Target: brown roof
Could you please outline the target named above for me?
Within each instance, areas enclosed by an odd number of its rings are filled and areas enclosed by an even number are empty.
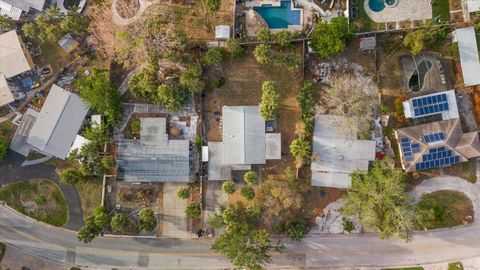
[[[403,138],[408,138],[414,142],[411,142],[420,144],[420,152],[413,154],[413,161],[405,161],[402,157],[401,161],[403,166],[406,171],[416,171],[415,164],[422,161],[422,155],[428,153],[429,149],[444,146],[449,148],[457,154],[460,158],[460,162],[466,161],[469,158],[480,156],[480,144],[478,134],[477,132],[462,134],[460,119],[453,119],[449,120],[433,122],[399,129],[396,132],[400,147],[401,149],[400,140]],[[426,143],[423,136],[440,132],[443,132],[445,136],[445,140],[437,143]]]

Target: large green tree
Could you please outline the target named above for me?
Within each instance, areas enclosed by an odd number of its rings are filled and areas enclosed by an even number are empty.
[[[311,145],[310,141],[300,138],[296,138],[298,139],[294,139],[290,145],[290,152],[295,159],[295,163],[297,168],[299,168],[306,164],[309,160],[311,155]]]
[[[407,195],[405,182],[406,174],[400,170],[393,167],[393,162],[391,159],[377,160],[372,169],[368,171],[357,171],[351,174],[352,180],[352,184],[344,198],[344,204],[342,210],[344,215],[358,217],[362,225],[374,231],[379,232],[382,239],[393,237],[401,238],[407,241],[412,239],[412,230],[414,225],[414,221],[412,207],[412,201]]]
[[[260,217],[258,207],[250,207],[246,208],[241,204],[235,205],[228,205],[220,214],[216,214],[213,219],[216,219],[216,222],[211,222],[217,226],[225,226],[225,232],[217,237],[212,247],[212,249],[226,256],[232,262],[234,266],[241,268],[256,269],[260,269],[265,265],[272,261],[270,253],[275,247],[271,244],[269,234],[263,229],[257,229],[256,225]]]
[[[177,110],[184,106],[187,102],[189,97],[188,90],[184,87],[180,85],[176,84],[161,84],[158,88],[157,96],[160,103],[166,108],[170,110]]]
[[[300,107],[301,111],[300,121],[304,123],[307,129],[312,129],[314,124],[315,102],[315,96],[313,86],[313,84],[309,82],[305,82],[298,90],[297,101]]]
[[[121,100],[121,94],[113,85],[109,78],[108,71],[104,70],[94,69],[90,75],[80,77],[75,84],[81,98],[89,107],[101,114],[105,115],[108,125],[112,126],[120,121],[122,115]]]
[[[322,21],[317,24],[311,36],[311,39],[309,44],[313,49],[319,58],[324,59],[334,56],[344,51],[348,42],[353,39],[354,35],[348,22],[348,17],[338,17],[334,18],[329,22]]]
[[[80,229],[78,233],[78,237],[79,241],[83,241],[85,243],[91,242],[95,237],[101,234],[102,230],[110,225],[111,218],[107,211],[105,207],[101,206],[97,206],[94,210],[91,215],[86,218],[85,221],[84,226]]]
[[[262,85],[262,95],[260,105],[260,115],[266,120],[272,120],[275,116],[277,110],[280,105],[279,96],[275,88],[274,82],[272,81],[265,81]]]
[[[111,227],[113,231],[118,232],[123,232],[128,229],[129,225],[130,227],[130,222],[126,216],[125,215],[118,213],[120,214],[116,214],[111,220]]]

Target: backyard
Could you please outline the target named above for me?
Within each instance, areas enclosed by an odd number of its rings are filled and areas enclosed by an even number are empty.
[[[35,179],[6,185],[0,188],[0,200],[5,202],[14,209],[28,216],[43,222],[56,226],[61,226],[66,223],[68,216],[68,212],[65,200],[60,190],[56,184],[49,180],[43,179]]]

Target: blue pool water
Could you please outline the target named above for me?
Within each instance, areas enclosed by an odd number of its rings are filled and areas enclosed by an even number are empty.
[[[291,0],[286,1],[282,1],[280,6],[276,7],[269,5],[263,5],[260,7],[252,7],[257,12],[263,17],[267,24],[270,29],[275,29],[288,28],[289,25],[301,25],[301,14],[300,10],[292,10],[292,4]]]
[[[377,12],[378,12],[382,11],[385,7],[385,5],[384,0],[368,0],[369,2],[369,7],[372,11]]]

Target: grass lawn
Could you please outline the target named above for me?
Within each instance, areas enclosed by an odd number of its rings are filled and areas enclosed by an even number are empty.
[[[65,224],[68,218],[68,212],[65,200],[60,190],[56,184],[49,180],[41,179],[30,180],[6,185],[0,189],[0,200],[5,202],[14,209],[28,216],[43,222],[56,226],[61,226]]]
[[[0,136],[4,136],[9,140],[13,137],[14,131],[14,127],[11,121],[6,121],[2,123],[0,123]]]
[[[439,16],[442,21],[445,20],[450,20],[449,4],[449,0],[433,0],[432,8],[432,12],[433,18]]]
[[[472,183],[476,183],[476,159],[472,159],[465,162],[464,162],[452,165],[448,167],[443,168],[444,173],[450,175],[462,178]]]
[[[65,65],[67,64],[68,60],[68,54],[55,42],[48,41],[40,45],[43,54],[38,57],[38,65],[46,65],[50,64],[52,68],[53,72],[56,72]]]
[[[0,242],[0,263],[1,263],[5,254],[6,249],[6,245],[5,244]]]
[[[448,264],[448,270],[463,270],[464,268],[461,262],[453,262]]]
[[[91,214],[94,208],[101,204],[102,190],[102,178],[93,178],[87,180],[81,181],[75,185],[79,193],[82,204],[82,208],[84,212],[85,217]]]
[[[423,229],[423,227],[430,229],[450,227],[464,224],[464,221],[468,215],[473,217],[473,206],[471,201],[462,193],[454,191],[438,191],[423,195],[421,199],[417,204],[417,215],[419,210],[422,211],[431,211],[432,215],[419,229]]]

